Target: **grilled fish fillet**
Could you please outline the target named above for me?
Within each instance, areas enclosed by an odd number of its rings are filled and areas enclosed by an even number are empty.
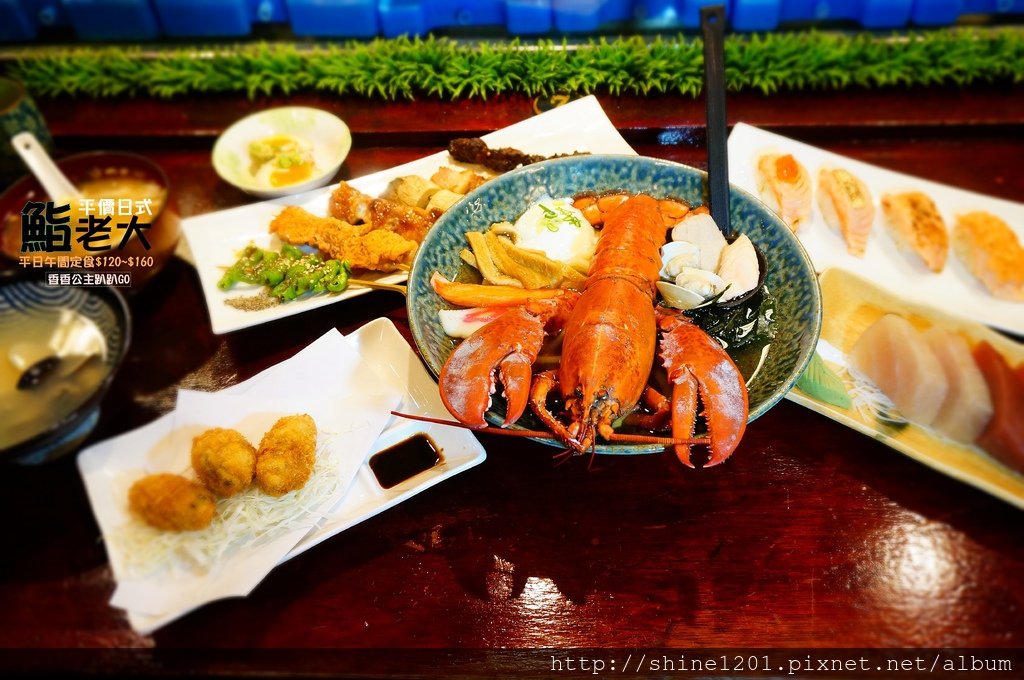
[[[953,231],[953,249],[957,256],[969,271],[982,282],[992,295],[998,298],[1015,301],[1024,301],[1024,250],[1016,233],[1001,219],[987,212],[977,211],[957,216],[957,222]]]
[[[943,270],[948,254],[949,246],[949,236],[945,225],[934,203],[926,194],[919,192],[908,192],[899,194],[887,194],[882,197],[882,207],[890,232],[899,246],[908,248],[918,255],[927,267],[937,273]]]

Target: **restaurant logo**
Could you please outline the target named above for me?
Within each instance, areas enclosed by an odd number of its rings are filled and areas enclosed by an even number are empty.
[[[141,214],[152,216],[151,199],[136,201],[128,199],[94,199],[84,198],[79,200],[79,218],[75,227],[75,240],[86,252],[101,252],[111,250],[113,246],[111,224],[115,216],[129,220],[115,222],[115,228],[123,232],[116,247],[121,251],[133,234],[137,236],[147,251],[151,248],[143,232],[151,227],[151,223],[138,221]],[[52,202],[29,202],[22,211],[22,252],[72,252],[71,204],[57,206]]]
[[[75,269],[152,267],[154,258],[150,256],[121,256],[121,252],[134,236],[147,252],[151,247],[146,235],[152,224],[152,200],[148,198],[140,200],[104,198],[81,198],[73,208],[72,203],[58,204],[51,202],[26,202],[21,214],[21,265],[42,268]],[[130,274],[126,272],[97,272],[68,275],[52,275],[47,277],[48,285],[130,285]]]

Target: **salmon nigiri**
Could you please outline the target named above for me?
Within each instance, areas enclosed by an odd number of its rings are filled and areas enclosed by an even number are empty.
[[[857,257],[863,257],[875,214],[875,208],[868,187],[858,178],[844,169],[822,169],[819,174],[818,204],[825,220],[831,227],[840,231],[846,242],[848,252]]]
[[[763,200],[795,233],[799,228],[810,216],[812,207],[812,190],[810,177],[806,169],[790,154],[768,154],[760,157],[757,164],[758,172],[758,188]]]
[[[943,270],[948,255],[949,245],[949,237],[947,229],[933,201],[926,194],[919,192],[908,192],[899,194],[885,194],[881,202],[886,222],[895,241],[901,247],[909,249],[919,257],[930,270],[937,273]]]

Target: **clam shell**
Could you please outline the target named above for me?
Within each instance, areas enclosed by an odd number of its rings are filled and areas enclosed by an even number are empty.
[[[690,267],[699,267],[701,256],[700,246],[688,241],[670,241],[661,247],[661,256],[662,266],[659,277],[668,281],[674,281],[683,268]]]
[[[704,297],[689,290],[668,282],[660,281],[656,284],[658,290],[666,304],[671,307],[682,310],[692,309],[700,305],[704,302]]]

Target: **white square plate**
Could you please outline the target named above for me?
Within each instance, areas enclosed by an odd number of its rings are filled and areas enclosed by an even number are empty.
[[[297,205],[316,215],[326,216],[329,197],[337,184],[305,193],[188,218],[182,225],[190,256],[198,272],[214,334],[221,334],[310,310],[369,292],[368,288],[353,287],[339,294],[321,294],[256,311],[239,310],[225,304],[226,299],[256,292],[255,286],[237,286],[227,293],[216,286],[225,269],[237,260],[237,254],[251,242],[263,248],[280,248],[280,241],[268,232],[270,222],[286,205]],[[492,147],[514,147],[528,153],[547,155],[581,152],[635,155],[635,151],[628,145],[611,123],[595,98],[590,95],[481,137]],[[432,176],[441,166],[459,166],[445,150],[415,161],[353,180],[348,184],[371,196],[379,196],[393,179],[408,175]],[[365,276],[387,283],[400,283],[406,279],[406,273]]]
[[[897,247],[885,226],[879,202],[883,194],[920,190],[933,200],[948,228],[952,228],[957,214],[978,210],[987,211],[1003,219],[1024,242],[1024,204],[991,197],[870,165],[741,123],[736,125],[729,138],[729,174],[732,183],[758,197],[756,161],[764,153],[790,153],[808,169],[816,193],[819,171],[825,167],[848,169],[867,185],[876,204],[876,214],[864,258],[848,255],[842,236],[826,224],[817,205],[816,194],[811,218],[796,234],[808,252],[817,271],[837,266],[871,280],[894,294],[921,304],[940,306],[948,312],[1018,334],[1024,334],[1024,303],[996,299],[976,280],[951,251],[942,273],[933,273]]]

